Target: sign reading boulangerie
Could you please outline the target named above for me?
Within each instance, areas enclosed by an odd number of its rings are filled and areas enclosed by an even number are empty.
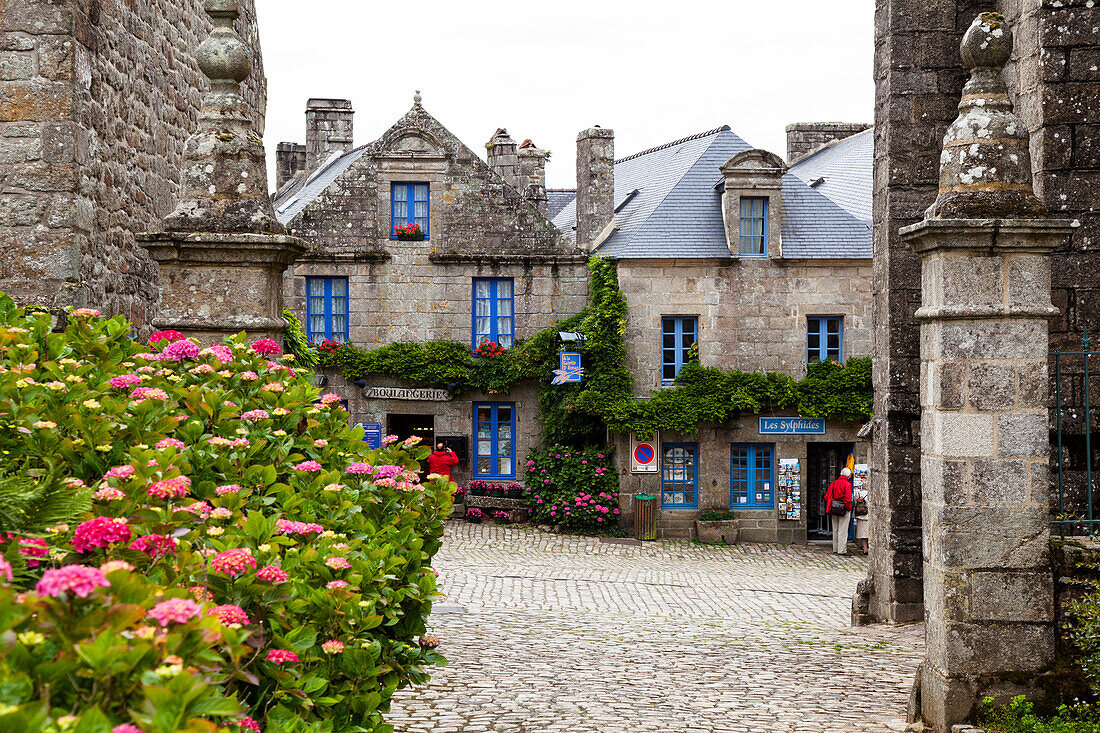
[[[366,399],[386,399],[428,401],[448,401],[452,399],[450,394],[446,389],[412,388],[372,386],[364,388],[363,393]]]

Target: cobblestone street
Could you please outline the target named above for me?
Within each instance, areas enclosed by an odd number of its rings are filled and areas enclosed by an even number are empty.
[[[850,629],[850,595],[867,570],[863,557],[836,558],[826,548],[744,544],[726,548],[667,541],[636,546],[487,525],[451,523],[436,563],[447,598],[439,602],[430,622],[451,665],[435,671],[429,685],[399,692],[388,718],[397,731],[469,732],[498,731],[548,732],[702,731],[811,733],[902,730],[909,685],[922,653],[921,627]]]

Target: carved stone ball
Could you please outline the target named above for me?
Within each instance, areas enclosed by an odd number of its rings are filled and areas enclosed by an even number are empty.
[[[1002,68],[1010,58],[1013,44],[1012,33],[1005,19],[1000,13],[986,12],[978,15],[964,35],[960,48],[963,64],[970,69],[983,67]]]
[[[204,0],[204,10],[212,16],[219,14],[231,14],[234,20],[239,12],[239,7],[238,0]]]
[[[240,83],[248,78],[252,67],[246,46],[232,29],[215,29],[200,45],[196,51],[196,55],[200,69],[210,80],[233,80]]]

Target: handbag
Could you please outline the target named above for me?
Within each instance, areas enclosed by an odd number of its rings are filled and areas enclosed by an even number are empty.
[[[846,504],[843,499],[833,499],[830,504],[828,513],[833,516],[844,516],[849,512]]]

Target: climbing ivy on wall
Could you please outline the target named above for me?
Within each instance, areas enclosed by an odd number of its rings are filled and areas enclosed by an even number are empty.
[[[811,365],[807,377],[799,381],[783,373],[727,371],[690,362],[682,368],[674,386],[653,390],[647,400],[634,397],[634,383],[626,363],[625,328],[628,304],[619,286],[614,262],[596,256],[589,261],[590,286],[588,302],[579,314],[560,322],[496,356],[473,358],[468,345],[456,341],[404,342],[373,349],[351,346],[320,354],[320,366],[341,370],[348,381],[381,374],[398,378],[417,387],[446,388],[457,394],[477,389],[492,393],[503,393],[522,380],[538,380],[543,442],[579,446],[604,443],[606,430],[635,432],[649,438],[659,429],[692,435],[701,422],[721,423],[742,413],[795,408],[801,416],[857,421],[869,419],[872,407],[871,358],[850,358],[845,365],[829,362]],[[558,331],[582,332],[586,339],[582,345],[584,380],[581,384],[554,386],[549,383],[562,349]]]

